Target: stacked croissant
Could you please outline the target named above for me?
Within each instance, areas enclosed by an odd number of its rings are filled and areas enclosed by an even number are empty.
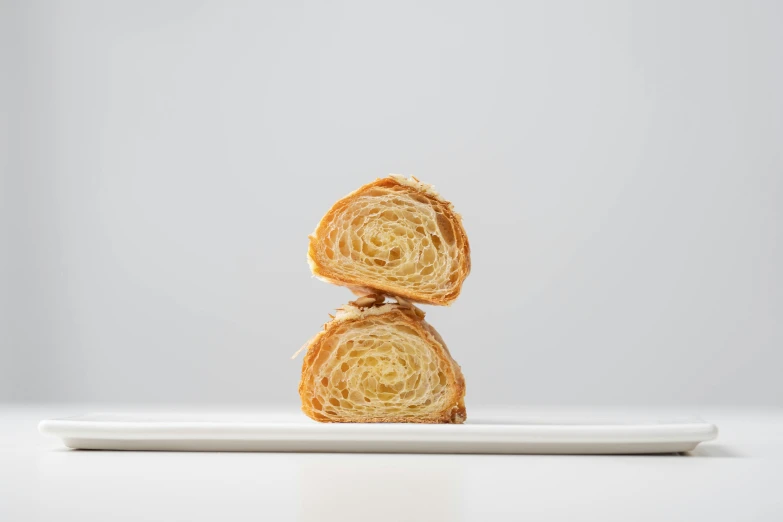
[[[341,308],[315,337],[307,343],[299,390],[304,413],[320,422],[353,422],[462,423],[466,419],[464,377],[439,333],[424,320],[424,312],[413,303],[449,305],[457,298],[470,269],[470,249],[460,216],[431,187],[415,179],[392,175],[361,187],[333,205],[310,237],[308,259],[312,274],[327,282],[347,287],[360,297]]]

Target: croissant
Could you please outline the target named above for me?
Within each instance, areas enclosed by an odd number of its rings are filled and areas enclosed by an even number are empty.
[[[415,307],[392,303],[358,306],[365,297],[340,309],[335,317],[324,325],[324,329],[308,343],[299,388],[303,412],[315,420],[324,422],[362,423],[377,422],[424,423],[463,423],[466,418],[464,402],[465,382],[459,366],[451,356],[442,338],[423,318],[423,312]]]
[[[441,198],[430,185],[423,184],[414,178],[393,175],[363,186],[334,204],[320,222],[310,238],[308,260],[312,273],[321,279],[331,283],[346,286],[359,295],[376,292],[399,296],[415,302],[447,306],[458,297],[463,283],[470,271],[470,247],[460,217],[453,209],[452,204]]]

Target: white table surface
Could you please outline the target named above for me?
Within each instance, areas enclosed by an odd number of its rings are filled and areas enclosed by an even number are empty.
[[[64,448],[57,439],[38,434],[36,426],[39,420],[96,411],[139,411],[144,409],[85,406],[0,406],[0,521],[51,520],[63,521],[152,520],[388,521],[423,520],[431,521],[542,520],[694,521],[783,520],[783,411],[692,410],[720,427],[719,439],[702,445],[690,455],[640,456],[552,456],[193,453],[75,451]]]

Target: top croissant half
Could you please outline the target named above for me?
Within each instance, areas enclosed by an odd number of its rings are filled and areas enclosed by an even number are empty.
[[[460,217],[453,209],[453,205],[439,196],[432,186],[396,175],[391,175],[363,186],[335,203],[321,220],[310,238],[308,260],[312,273],[327,282],[348,287],[357,294],[378,293],[402,297],[415,302],[438,305],[449,305],[459,296],[462,285],[470,270],[470,247]]]

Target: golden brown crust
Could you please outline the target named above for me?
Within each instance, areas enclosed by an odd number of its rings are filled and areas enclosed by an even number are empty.
[[[459,215],[454,211],[452,204],[444,200],[429,186],[412,179],[390,176],[367,184],[335,203],[322,219],[309,239],[308,260],[313,274],[325,281],[347,287],[357,294],[378,293],[403,297],[415,302],[439,305],[449,305],[459,296],[462,285],[470,270],[470,246]]]
[[[320,422],[372,423],[463,423],[466,418],[464,402],[465,381],[459,366],[451,356],[443,340],[434,328],[424,321],[420,311],[401,305],[388,303],[361,308],[351,305],[344,307],[335,318],[324,325],[324,329],[309,342],[303,364],[299,391],[304,413]]]

